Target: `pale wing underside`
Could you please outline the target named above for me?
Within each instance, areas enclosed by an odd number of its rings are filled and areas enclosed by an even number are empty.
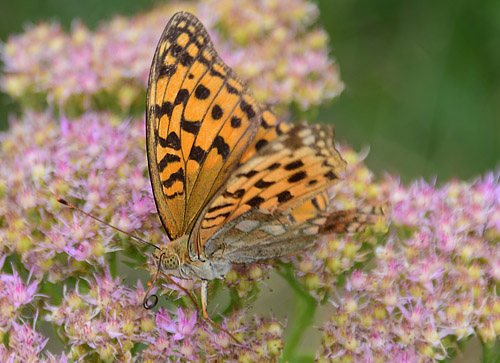
[[[288,216],[282,215],[278,217],[261,210],[254,209],[234,220],[216,232],[205,245],[206,257],[210,259],[223,258],[233,263],[250,263],[280,257],[300,251],[308,247],[316,241],[319,235],[333,233],[358,232],[364,229],[368,223],[372,223],[375,214],[373,210],[365,211],[354,209],[329,213],[320,212],[314,217],[299,223],[295,222]]]

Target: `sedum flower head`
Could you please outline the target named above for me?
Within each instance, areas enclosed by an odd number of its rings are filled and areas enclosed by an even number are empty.
[[[240,352],[249,361],[277,359],[283,346],[283,325],[274,318],[253,317],[246,311],[239,311],[235,305],[232,314],[222,317],[219,325],[236,336],[243,343],[237,344],[228,335],[197,316],[198,310],[185,295],[183,290],[169,290],[179,305],[176,309],[161,309],[156,313],[142,307],[145,291],[141,283],[131,288],[111,274],[109,267],[117,250],[134,261],[134,267],[145,263],[141,251],[126,238],[60,205],[55,198],[59,195],[78,201],[83,209],[123,229],[157,243],[165,242],[152,200],[144,149],[143,122],[132,121],[123,123],[114,122],[112,114],[88,113],[79,118],[55,120],[49,113],[28,113],[21,119],[13,119],[10,130],[0,135],[2,142],[1,158],[6,161],[0,171],[3,186],[0,200],[3,222],[0,229],[2,258],[13,261],[11,274],[0,274],[0,291],[1,333],[10,336],[12,348],[0,352],[9,358],[26,337],[13,334],[13,330],[36,336],[30,340],[36,348],[28,357],[43,359],[57,359],[43,351],[46,340],[24,321],[25,306],[32,304],[43,308],[42,318],[56,327],[59,337],[65,341],[64,356],[70,359],[113,361],[135,359],[130,351],[146,347],[141,356],[146,360],[190,360],[219,357],[235,360]],[[190,290],[200,285],[184,280],[182,286]],[[51,294],[40,294],[40,285]]]
[[[142,145],[142,123],[111,125],[109,115],[89,113],[77,120],[62,119],[59,125],[46,113],[29,113],[20,120],[13,120],[10,132],[1,135],[3,166],[0,171],[0,177],[5,187],[0,199],[4,209],[2,213],[5,222],[0,230],[1,248],[8,255],[14,254],[19,261],[30,267],[33,275],[38,278],[47,275],[49,280],[54,283],[78,276],[90,265],[104,267],[107,263],[104,255],[117,250],[112,230],[102,228],[93,221],[60,206],[56,200],[57,196],[86,200],[83,208],[97,216],[117,224],[125,218],[127,223],[121,223],[126,230],[159,228],[159,223],[153,218],[149,218],[154,209],[149,184],[132,193],[129,180],[136,171],[143,173],[146,167]],[[148,212],[135,215],[132,211],[132,200],[147,205]],[[108,211],[110,207],[121,212],[115,216]],[[136,142],[129,138],[133,133],[137,136]],[[94,145],[99,145],[100,152],[95,152]]]
[[[70,114],[80,114],[88,109],[110,109],[123,113],[142,114],[143,102],[151,60],[160,35],[169,18],[178,10],[188,10],[198,15],[210,31],[217,50],[221,56],[249,85],[260,101],[279,105],[282,112],[293,103],[304,110],[337,96],[343,89],[335,63],[328,55],[328,37],[325,31],[319,28],[310,28],[319,15],[316,6],[304,0],[263,2],[214,0],[201,0],[188,5],[177,3],[159,6],[146,13],[130,18],[116,17],[92,32],[79,22],[74,22],[69,33],[65,32],[58,23],[44,23],[28,28],[24,34],[11,36],[3,47],[2,58],[5,65],[3,88],[10,95],[28,105],[42,106],[47,103],[58,106]]]
[[[496,271],[499,251],[498,244],[499,233],[498,214],[500,207],[500,187],[497,176],[491,173],[471,183],[452,181],[440,187],[420,180],[405,188],[396,178],[388,177],[379,185],[389,202],[387,219],[391,226],[387,241],[375,248],[375,267],[368,272],[354,271],[348,277],[346,287],[348,293],[333,300],[334,315],[323,327],[323,347],[318,356],[363,361],[368,351],[372,356],[389,357],[394,361],[403,354],[413,357],[411,361],[430,361],[452,356],[459,348],[458,344],[477,334],[485,344],[496,341],[499,331],[494,324],[498,317],[500,303],[496,289],[498,282]]]

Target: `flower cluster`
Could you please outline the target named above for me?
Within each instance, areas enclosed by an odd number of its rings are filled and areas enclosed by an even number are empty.
[[[92,32],[81,23],[75,22],[70,33],[66,33],[58,23],[45,23],[31,27],[23,34],[10,37],[3,49],[2,58],[5,68],[3,87],[6,92],[27,104],[45,102],[62,107],[68,114],[79,114],[89,109],[112,109],[117,112],[142,112],[143,102],[149,69],[156,44],[169,18],[178,10],[188,10],[197,14],[210,30],[215,46],[222,58],[248,83],[260,101],[281,105],[283,110],[293,103],[305,110],[339,94],[343,88],[336,65],[328,56],[328,37],[321,28],[309,29],[318,14],[316,6],[303,0],[296,0],[289,2],[266,2],[210,0],[202,0],[187,6],[174,3],[157,7],[149,12],[130,19],[118,17]],[[260,14],[266,14],[264,20]]]
[[[59,336],[66,344],[65,356],[73,360],[98,358],[104,361],[132,360],[132,352],[141,344],[146,347],[142,354],[145,361],[192,359],[196,357],[246,357],[242,361],[276,360],[283,346],[283,325],[274,318],[252,317],[235,307],[229,317],[222,317],[221,325],[244,343],[236,345],[227,334],[214,328],[206,321],[197,317],[197,309],[181,299],[176,302],[184,307],[172,313],[164,309],[155,314],[143,308],[144,290],[139,282],[136,288],[129,288],[118,279],[113,279],[109,271],[110,258],[119,249],[139,266],[145,259],[129,241],[119,245],[120,237],[112,230],[105,228],[57,203],[56,197],[61,195],[73,201],[83,200],[81,208],[125,230],[158,244],[163,235],[152,200],[152,194],[147,176],[144,148],[143,122],[116,123],[110,114],[88,113],[78,119],[54,121],[48,113],[27,113],[22,120],[14,120],[9,131],[0,135],[2,146],[1,156],[5,163],[0,172],[1,187],[0,200],[2,223],[0,230],[2,258],[9,257],[27,274],[25,266],[30,266],[29,276],[25,283],[14,270],[13,276],[1,274],[1,332],[9,335],[11,349],[4,349],[0,352],[5,358],[17,353],[16,347],[27,340],[20,334],[31,334],[30,343],[23,352],[42,359],[54,357],[41,353],[47,340],[21,319],[22,307],[34,301],[44,301],[42,318],[56,326]],[[36,294],[40,285],[44,285],[49,295]],[[57,295],[63,295],[62,301],[58,302]]]
[[[140,281],[134,290],[122,285],[120,280],[111,278],[109,271],[102,273],[88,279],[88,286],[65,291],[63,301],[57,306],[46,306],[49,313],[46,318],[60,328],[57,332],[68,340],[71,347],[68,358],[75,360],[83,359],[89,361],[100,359],[106,362],[121,361],[131,361],[134,357],[132,353],[142,346],[141,359],[146,362],[188,360],[223,358],[230,361],[243,356],[243,361],[276,360],[281,351],[283,326],[274,318],[265,319],[255,317],[248,322],[243,320],[248,319],[243,312],[231,314],[228,318],[223,318],[220,326],[231,331],[243,344],[235,345],[228,334],[223,331],[214,331],[207,321],[198,318],[196,309],[178,307],[175,313],[161,307],[154,315],[143,308],[142,304],[145,292]]]
[[[35,330],[38,316],[38,310],[33,313],[34,309],[34,303],[38,295],[40,279],[32,279],[31,272],[25,281],[11,264],[12,274],[4,272],[0,273],[0,340],[6,344],[0,344],[0,361],[5,362],[24,361],[65,362],[66,360],[64,353],[58,357],[48,354],[42,353],[48,339],[40,333]],[[6,256],[4,253],[0,260],[0,269],[4,270],[9,267],[4,265]],[[32,320],[31,324],[26,320]]]
[[[245,311],[237,311],[222,319],[221,327],[232,332],[232,334],[244,344],[234,344],[228,334],[222,331],[216,332],[211,329],[206,321],[197,321],[196,311],[187,311],[179,307],[176,313],[171,313],[161,308],[157,314],[153,333],[150,337],[148,347],[142,353],[142,359],[146,362],[156,362],[167,357],[192,361],[200,359],[200,353],[208,361],[224,359],[226,361],[253,362],[274,362],[278,360],[283,346],[283,326],[276,318],[248,317]]]
[[[48,113],[28,113],[23,119],[12,122],[10,131],[0,136],[2,147],[1,155],[3,163],[0,173],[0,213],[5,221],[0,231],[0,249],[4,254],[15,255],[25,266],[31,266],[33,275],[39,277],[46,275],[49,281],[54,283],[83,274],[91,266],[106,266],[106,254],[116,250],[114,231],[97,225],[94,221],[61,206],[55,199],[60,196],[74,200],[86,200],[83,209],[128,231],[139,229],[151,240],[158,241],[161,236],[160,226],[153,216],[154,210],[149,182],[144,177],[146,166],[143,148],[143,123],[121,123],[113,126],[111,114],[97,114],[87,113],[77,120],[62,119],[57,125]]]
[[[498,243],[500,236],[500,187],[497,176],[489,174],[473,183],[452,181],[440,187],[419,181],[406,188],[395,178],[388,177],[380,186],[389,201],[390,211],[387,218],[391,225],[388,241],[376,248],[375,266],[371,271],[355,270],[349,276],[345,293],[333,302],[335,312],[323,328],[323,348],[317,357],[346,359],[351,361],[380,360],[399,361],[402,356],[408,361],[443,359],[454,356],[462,343],[476,333],[485,345],[494,344],[500,332],[500,298],[496,295],[499,282],[500,250]]]
[[[373,210],[373,206],[383,206],[387,200],[381,191],[379,185],[374,182],[373,174],[362,161],[367,153],[357,153],[344,144],[341,148],[341,154],[347,162],[347,168],[342,182],[335,185],[329,190],[330,204],[329,208],[331,211],[357,209],[361,216],[366,217],[367,221],[366,225],[367,229],[361,233],[352,234],[332,235],[320,238],[314,247],[303,253],[294,257],[292,261],[296,268],[298,280],[307,292],[319,301],[322,301],[338,288],[339,277],[343,276],[357,265],[368,261],[372,256],[373,248],[378,242],[377,238],[384,234],[387,228],[386,221],[378,210]]]

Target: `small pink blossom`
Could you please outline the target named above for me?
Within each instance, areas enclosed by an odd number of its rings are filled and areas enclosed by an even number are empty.
[[[13,275],[1,274],[0,276],[0,280],[2,284],[2,295],[8,298],[11,303],[13,303],[15,309],[18,309],[22,306],[27,304],[31,302],[36,295],[36,292],[39,288],[39,281],[33,281],[30,285],[31,273],[28,278],[26,283],[24,283],[18,274],[14,267],[12,267]]]
[[[188,318],[180,306],[177,311],[177,320],[171,320],[170,316],[165,309],[161,314],[159,313],[157,318],[157,322],[160,327],[166,331],[174,334],[175,335],[171,338],[175,340],[180,340],[186,337],[190,337],[194,333],[197,320],[197,316],[196,312],[192,312],[190,317]]]

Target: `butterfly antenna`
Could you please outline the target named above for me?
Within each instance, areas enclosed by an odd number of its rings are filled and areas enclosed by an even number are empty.
[[[143,307],[148,310],[153,308],[158,302],[158,296],[154,294],[150,295],[149,294],[151,290],[155,284],[161,272],[161,268],[163,260],[164,256],[165,258],[165,253],[162,253],[159,258],[157,271],[153,279],[149,282],[148,283],[148,288],[145,294],[145,296],[143,302]],[[151,302],[149,300],[153,299]]]
[[[129,236],[132,239],[136,241],[153,247],[157,249],[160,249],[157,246],[141,238],[135,236],[125,231],[106,222],[86,212],[70,203],[63,199],[58,197],[57,200],[58,202],[75,210],[83,214],[88,217],[97,221],[117,231]]]

